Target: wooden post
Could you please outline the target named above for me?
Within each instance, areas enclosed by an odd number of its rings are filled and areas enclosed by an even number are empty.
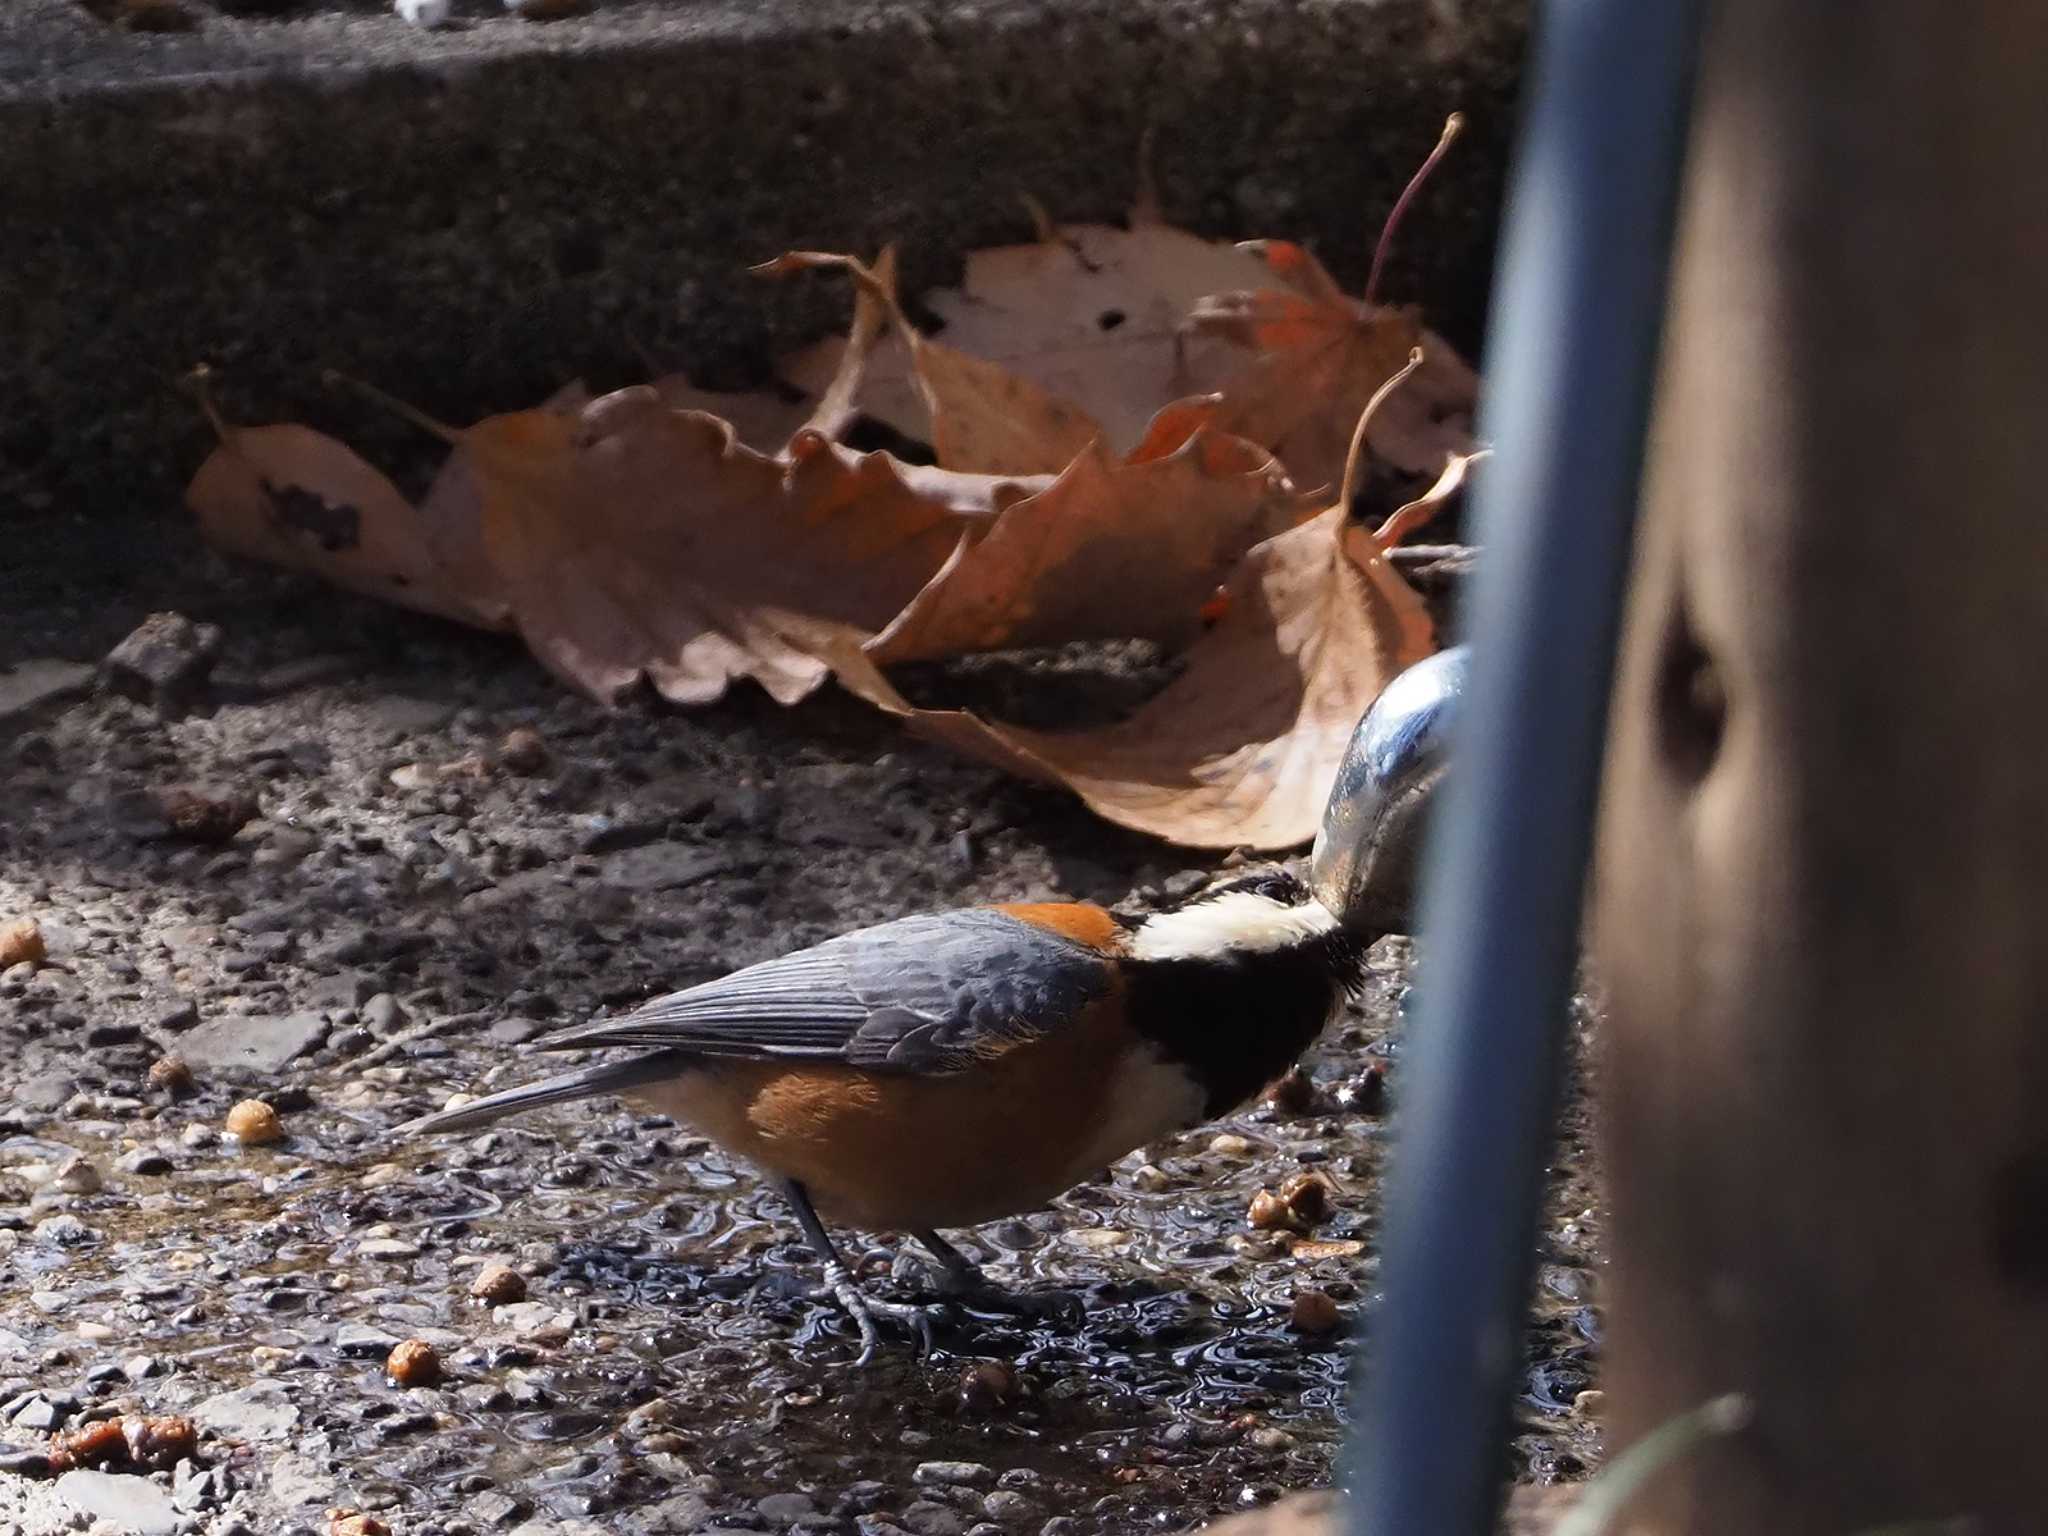
[[[1971,1515],[1983,1532],[2048,1529],[2048,7],[2018,3],[1934,7],[1915,0],[1721,0],[1707,36],[1639,554],[1613,725],[1595,902],[1598,956],[1613,1008],[1600,1089],[1614,1259],[1607,1372],[1615,1446],[1722,1390],[1754,1395],[1756,1428],[1667,1472],[1639,1505],[1636,1529],[1661,1532],[1848,1532],[1879,1523]]]

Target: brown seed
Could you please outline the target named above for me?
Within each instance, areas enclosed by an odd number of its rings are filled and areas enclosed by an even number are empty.
[[[1019,1379],[1013,1367],[998,1361],[980,1361],[969,1365],[962,1372],[958,1386],[959,1411],[971,1415],[986,1415],[1013,1407],[1021,1396]]]
[[[1334,1187],[1326,1175],[1313,1171],[1294,1175],[1281,1186],[1279,1197],[1293,1214],[1302,1229],[1312,1228],[1329,1218],[1332,1212]]]
[[[22,962],[40,966],[47,958],[46,944],[35,919],[24,917],[0,926],[0,971]]]
[[[1313,1080],[1300,1066],[1292,1068],[1269,1087],[1266,1094],[1267,1102],[1284,1115],[1306,1115],[1316,1111],[1319,1106],[1319,1093]]]
[[[259,812],[255,798],[243,791],[195,784],[166,786],[153,790],[155,806],[172,836],[207,844],[225,844]]]
[[[282,1140],[284,1133],[278,1113],[270,1104],[258,1099],[240,1101],[229,1110],[224,1128],[245,1146],[265,1145]]]
[[[375,1516],[345,1508],[336,1508],[329,1511],[329,1536],[390,1536],[390,1527]]]
[[[1340,1327],[1342,1319],[1337,1303],[1326,1293],[1315,1289],[1303,1288],[1296,1291],[1293,1300],[1289,1325],[1294,1331],[1313,1336],[1327,1335]]]
[[[538,774],[547,767],[549,759],[548,747],[539,732],[531,727],[521,726],[508,731],[502,739],[496,753],[497,761],[509,771],[523,775]]]
[[[522,1300],[528,1295],[525,1277],[509,1265],[498,1263],[488,1265],[480,1270],[469,1287],[469,1295],[488,1306],[508,1305]]]
[[[239,1101],[229,1110],[224,1123],[225,1130],[246,1146],[266,1145],[281,1140],[284,1133],[279,1115],[273,1106],[259,1098]]]
[[[190,1066],[180,1057],[173,1055],[159,1058],[150,1065],[147,1080],[151,1087],[176,1098],[193,1091],[194,1081]]]
[[[388,1355],[385,1366],[386,1374],[395,1385],[402,1387],[431,1386],[441,1380],[441,1364],[434,1348],[424,1340],[412,1339],[397,1344]]]
[[[1254,1196],[1248,1208],[1247,1219],[1252,1229],[1264,1231],[1301,1231],[1305,1229],[1301,1219],[1284,1199],[1267,1189],[1261,1189]]]

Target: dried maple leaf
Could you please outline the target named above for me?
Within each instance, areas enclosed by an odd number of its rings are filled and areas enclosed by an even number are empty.
[[[971,756],[1039,781],[1066,785],[1107,820],[1189,846],[1283,848],[1305,842],[1315,832],[1338,764],[1360,716],[1393,676],[1434,649],[1433,627],[1420,598],[1393,569],[1376,534],[1349,524],[1342,500],[1320,515],[1249,550],[1224,588],[1230,600],[1215,626],[1190,648],[1182,674],[1126,720],[1096,731],[1047,732],[988,722],[964,711],[917,709],[896,692],[851,635],[810,634],[844,686],[924,734]],[[1351,480],[1372,404],[1354,433]],[[1374,396],[1376,405],[1408,374],[1403,369]]]
[[[481,491],[483,541],[521,634],[544,665],[596,698],[613,700],[643,677],[674,703],[703,703],[720,697],[732,679],[751,675],[778,701],[790,703],[811,691],[825,676],[820,662],[789,640],[773,615],[786,611],[872,631],[886,624],[949,557],[965,531],[1042,485],[904,465],[886,454],[857,454],[810,432],[797,434],[785,461],[738,444],[728,424],[704,413],[672,410],[646,385],[600,397],[573,419],[541,410],[496,417],[451,435],[468,453]]]
[[[1040,215],[1037,241],[970,252],[961,286],[922,295],[922,302],[943,321],[943,345],[951,352],[969,354],[1028,384],[1099,428],[1111,454],[1125,455],[1141,440],[1157,404],[1190,391],[1200,374],[1200,359],[1190,357],[1183,322],[1206,295],[1262,285],[1267,273],[1257,256],[1227,243],[1208,241],[1163,222],[1148,186],[1124,229],[1100,224],[1056,228]],[[871,360],[861,389],[863,410],[909,436],[922,436],[929,428],[916,345],[886,344]],[[813,392],[834,375],[846,343],[835,338],[806,349],[781,364],[782,377]],[[945,402],[949,411],[970,411],[979,402],[972,396]]]
[[[206,540],[224,551],[318,575],[336,585],[412,609],[489,629],[502,626],[505,605],[490,573],[461,558],[449,561],[445,532],[406,500],[390,480],[337,440],[301,425],[234,427],[213,416],[220,441],[187,488],[186,499]]]
[[[843,270],[885,310],[909,353],[912,380],[925,409],[934,455],[941,466],[967,472],[1014,476],[1058,472],[1103,434],[1100,426],[1084,410],[997,364],[923,337],[902,312],[891,280],[850,255],[794,250],[753,269],[764,276],[814,269]]]
[[[1422,181],[1454,140],[1462,119],[1453,114],[1438,145],[1404,190],[1382,232],[1364,298],[1352,300],[1307,249],[1287,241],[1249,242],[1243,249],[1263,260],[1269,277],[1280,283],[1211,294],[1196,305],[1188,320],[1192,330],[1229,339],[1257,354],[1249,362],[1205,381],[1211,399],[1179,402],[1168,410],[1261,444],[1275,453],[1304,487],[1333,484],[1342,471],[1348,437],[1365,404],[1418,345],[1426,360],[1404,389],[1373,417],[1370,444],[1377,457],[1410,474],[1437,474],[1451,456],[1469,450],[1478,378],[1443,340],[1423,330],[1414,310],[1377,304],[1377,284],[1393,234]]]
[[[797,432],[807,430],[833,440],[841,439],[859,414],[855,403],[875,345],[890,317],[876,293],[893,293],[897,268],[894,247],[884,248],[871,268],[875,288],[858,288],[854,319],[847,337],[837,339],[831,367],[816,377],[817,388],[808,392],[786,386],[787,393],[764,391],[740,394],[703,391],[682,373],[655,380],[653,387],[672,408],[702,411],[729,420],[741,442],[764,453],[785,456]]]
[[[1202,431],[1167,456],[1119,465],[1097,443],[1084,451],[1050,487],[1005,509],[980,538],[962,542],[946,565],[866,648],[882,664],[978,651],[1116,637],[1145,638],[1177,650],[1200,634],[1203,605],[1246,549],[1301,520],[1302,502],[1270,455],[1240,439]]]

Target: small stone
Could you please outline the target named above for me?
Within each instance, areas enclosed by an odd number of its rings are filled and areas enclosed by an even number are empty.
[[[163,1007],[151,1021],[150,1028],[162,1032],[178,1032],[190,1028],[199,1021],[198,1005],[190,999],[181,999]]]
[[[1163,1169],[1153,1164],[1147,1163],[1134,1170],[1131,1176],[1132,1186],[1146,1193],[1161,1193],[1171,1189],[1174,1182],[1171,1176]]]
[[[198,624],[175,612],[153,613],[106,655],[100,667],[101,684],[112,691],[150,705],[163,715],[182,714],[202,697],[221,648],[222,633],[216,625]]]
[[[66,1193],[87,1195],[99,1192],[105,1182],[97,1166],[84,1156],[75,1154],[65,1159],[57,1169],[51,1181],[53,1187]]]
[[[61,1214],[40,1220],[32,1230],[36,1241],[47,1246],[68,1248],[86,1246],[98,1241],[100,1233],[73,1215]]]
[[[179,1043],[179,1054],[194,1068],[204,1072],[241,1070],[268,1078],[282,1071],[291,1061],[317,1048],[329,1032],[326,1017],[310,1011],[277,1016],[220,1015],[190,1030]]]
[[[919,1500],[905,1507],[899,1518],[901,1525],[916,1536],[963,1536],[964,1522],[957,1513],[946,1505],[929,1500]]]
[[[528,1292],[525,1277],[508,1264],[496,1263],[486,1266],[477,1273],[469,1287],[469,1295],[488,1306],[496,1307],[524,1301]]]
[[[192,1411],[192,1417],[203,1427],[223,1439],[251,1442],[284,1440],[299,1422],[300,1412],[286,1387],[276,1382],[260,1382],[250,1386],[217,1394],[202,1401]]]
[[[81,692],[91,683],[95,670],[91,665],[52,658],[35,658],[21,661],[0,673],[0,718],[27,712],[43,704],[57,701]]]
[[[390,1536],[390,1527],[380,1519],[373,1515],[349,1509],[338,1508],[329,1511],[329,1536]]]
[[[180,1143],[188,1149],[201,1149],[213,1146],[218,1140],[218,1133],[209,1125],[199,1122],[193,1122],[185,1126],[179,1136]]]
[[[1298,1288],[1295,1293],[1290,1314],[1289,1325],[1294,1331],[1311,1336],[1324,1336],[1336,1331],[1341,1325],[1341,1312],[1336,1302],[1325,1292],[1311,1288]]]
[[[1226,1132],[1214,1136],[1208,1144],[1208,1152],[1219,1157],[1242,1158],[1249,1156],[1254,1150],[1252,1143],[1243,1136]]]
[[[913,1473],[913,1482],[919,1486],[953,1486],[980,1489],[993,1488],[997,1476],[994,1469],[984,1464],[965,1461],[927,1461],[917,1465]]]
[[[512,728],[501,740],[495,754],[498,762],[511,772],[523,775],[537,774],[545,770],[549,762],[549,752],[545,741],[537,730],[525,726]]]
[[[385,1373],[395,1385],[402,1387],[417,1387],[432,1386],[441,1380],[442,1372],[439,1356],[432,1346],[423,1340],[412,1339],[402,1342],[392,1349],[385,1363]]]
[[[283,1138],[284,1133],[278,1113],[270,1104],[258,1099],[249,1099],[238,1103],[229,1110],[224,1129],[246,1146],[257,1146],[275,1143]]]
[[[958,1385],[958,1405],[963,1414],[985,1415],[1013,1407],[1021,1395],[1019,1378],[1013,1367],[999,1361],[978,1361],[962,1370]]]
[[[1012,1489],[999,1488],[988,1493],[983,1500],[984,1512],[994,1519],[1001,1521],[1018,1522],[1036,1513],[1037,1507],[1034,1501],[1024,1494]]]
[[[336,1350],[343,1355],[370,1358],[389,1355],[402,1341],[396,1336],[376,1327],[357,1322],[343,1323],[335,1332],[334,1341]]]
[[[1314,1080],[1300,1066],[1294,1066],[1267,1089],[1266,1099],[1279,1113],[1297,1116],[1307,1115],[1318,1109],[1319,1097]]]
[[[57,1496],[70,1507],[128,1536],[174,1536],[185,1520],[166,1490],[142,1476],[75,1469],[58,1478],[54,1486]]]
[[[380,992],[369,998],[361,1008],[361,1020],[365,1027],[380,1038],[389,1036],[407,1023],[407,1014],[397,998],[387,992]]]
[[[1599,1419],[1605,1414],[1605,1394],[1602,1389],[1590,1388],[1581,1391],[1575,1395],[1572,1404],[1572,1413],[1580,1418]]]
[[[183,1097],[194,1090],[194,1080],[191,1068],[181,1056],[171,1055],[159,1058],[151,1064],[147,1076],[148,1084],[151,1088],[175,1098]]]
[[[798,1492],[779,1492],[762,1497],[756,1501],[755,1510],[765,1519],[774,1524],[788,1524],[818,1515],[818,1508],[811,1496]]]
[[[19,964],[39,966],[47,959],[47,949],[40,926],[33,918],[23,917],[0,925],[0,970]]]

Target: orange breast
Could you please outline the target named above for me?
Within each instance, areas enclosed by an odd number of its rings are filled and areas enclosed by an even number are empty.
[[[1119,1027],[1105,1002],[1045,1038],[993,1054],[967,1071],[947,1076],[884,1075],[841,1065],[718,1062],[641,1096],[774,1174],[803,1182],[822,1214],[842,1223],[881,1231],[970,1225],[1041,1206],[1114,1159],[1184,1121],[1199,1108],[1200,1097],[1175,1069],[1155,1063],[1146,1047]]]

